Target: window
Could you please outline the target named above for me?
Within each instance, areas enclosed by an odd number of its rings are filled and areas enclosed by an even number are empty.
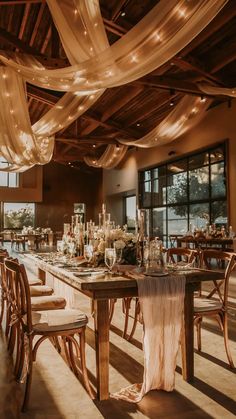
[[[3,205],[4,225],[4,229],[22,229],[24,225],[25,226],[34,226],[35,212],[35,204],[33,203],[4,203]]]
[[[125,202],[125,224],[127,224],[127,225],[128,230],[133,230],[135,229],[136,217],[136,197],[135,195],[133,196],[129,196],[124,198]]]
[[[14,173],[1,171],[1,168],[5,168],[9,165],[6,160],[5,160],[2,158],[0,158],[0,187],[11,187],[11,188],[20,186],[19,185],[19,175],[18,173]]]
[[[167,243],[169,234],[183,234],[187,232],[190,223],[198,229],[205,228],[206,223],[215,223],[216,226],[227,225],[227,219],[226,178],[225,143],[211,149],[173,161],[167,163],[152,169],[145,170],[139,172],[139,192],[140,200],[139,204],[140,208],[145,208],[149,210],[150,218],[150,232],[152,236],[158,236]]]

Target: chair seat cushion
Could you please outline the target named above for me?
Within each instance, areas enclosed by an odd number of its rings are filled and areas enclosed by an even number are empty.
[[[31,297],[31,307],[32,311],[51,310],[64,309],[66,305],[66,301],[63,297],[59,297],[55,295],[51,295],[53,296],[43,296]]]
[[[34,286],[30,286],[30,293],[31,297],[42,296],[49,296],[53,294],[53,289],[51,287],[44,285],[36,285]]]
[[[29,286],[40,285],[42,285],[42,281],[39,279],[28,279]]]
[[[218,310],[222,308],[222,303],[219,301],[214,300],[212,299],[202,298],[196,297],[198,298],[194,298],[194,312],[202,312],[207,311]]]
[[[64,309],[66,310],[43,311],[38,311],[32,312],[32,318],[33,328],[35,332],[60,331],[75,329],[86,326],[88,319],[86,315],[79,310],[75,309]]]

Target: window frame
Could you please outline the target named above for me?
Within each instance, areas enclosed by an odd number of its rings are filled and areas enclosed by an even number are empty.
[[[217,201],[226,203],[227,221],[229,218],[229,213],[228,200],[229,196],[228,181],[228,140],[223,140],[223,141],[201,149],[196,150],[190,153],[184,154],[176,158],[171,159],[157,165],[139,170],[138,175],[138,196],[139,208],[143,208],[149,210],[150,216],[150,233],[153,237],[153,225],[154,227],[153,218],[154,210],[160,208],[164,208],[165,212],[166,227],[163,233],[163,239],[167,244],[169,235],[168,226],[168,210],[169,208],[187,205],[187,212],[186,216],[187,220],[187,228],[189,228],[190,220],[190,209],[191,205],[209,203],[209,215],[210,219],[209,222],[212,223],[211,217],[213,216],[212,211],[213,203]],[[169,184],[168,179],[172,176],[168,171],[168,165],[180,162],[186,160],[187,162],[186,169],[178,173],[187,173],[187,192],[186,201],[184,200],[180,202],[170,203],[168,200],[168,186]],[[151,181],[153,186],[153,180],[157,178],[153,176],[154,170],[159,169],[165,172],[165,189],[166,187],[165,198],[162,194],[162,203],[156,204],[154,202],[154,191],[152,186],[151,190],[150,205],[143,205],[142,193],[146,170],[151,172]],[[190,175],[191,171],[203,167],[208,167],[208,174],[209,178],[208,185],[208,197],[201,199],[190,199]],[[224,162],[224,171],[225,195],[216,197],[212,196],[212,179],[211,177],[213,164]],[[208,162],[191,169],[190,159],[199,155],[199,156],[204,153],[208,153]],[[211,153],[216,152],[218,148],[222,148],[223,154],[222,160],[212,161]],[[161,192],[163,193],[163,188]]]

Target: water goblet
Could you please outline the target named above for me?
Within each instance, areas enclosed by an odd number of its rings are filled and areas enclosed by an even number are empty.
[[[116,249],[114,248],[106,248],[105,251],[105,263],[109,270],[109,274],[111,274],[112,270],[113,267],[116,261]]]
[[[88,263],[89,265],[91,262],[93,257],[94,251],[93,245],[89,244],[85,245],[84,246],[84,256],[86,260]]]

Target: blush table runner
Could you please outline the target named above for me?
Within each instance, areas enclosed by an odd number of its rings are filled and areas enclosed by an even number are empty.
[[[179,346],[183,316],[185,289],[185,275],[171,275],[160,277],[147,277],[139,275],[137,281],[138,287],[138,291],[143,319],[143,338],[144,368],[143,383],[135,384],[120,390],[119,392],[111,394],[115,399],[121,399],[135,403],[141,401],[142,397],[151,390],[163,390],[170,391],[174,390],[176,361]]]

